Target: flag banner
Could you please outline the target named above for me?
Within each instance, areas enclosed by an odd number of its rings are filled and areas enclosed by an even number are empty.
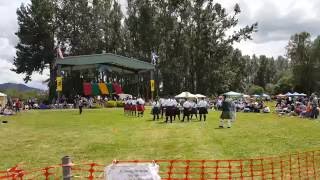
[[[92,86],[92,94],[93,96],[97,96],[101,94],[100,92],[99,85],[97,83],[93,83]]]
[[[153,92],[155,91],[155,81],[154,80],[150,80],[150,85],[152,93]]]
[[[102,95],[108,95],[109,93],[109,91],[106,84],[104,83],[99,83],[98,86],[99,84],[99,88],[100,90]]]
[[[83,92],[85,96],[91,96],[92,94],[92,87],[91,83],[83,83]]]
[[[62,77],[57,77],[56,79],[57,85],[57,89],[55,89],[59,92],[63,91],[62,90]]]

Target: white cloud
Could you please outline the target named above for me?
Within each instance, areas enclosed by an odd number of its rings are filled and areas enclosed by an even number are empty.
[[[0,84],[5,83],[9,83],[7,82],[14,83],[19,83],[24,84],[23,77],[25,76],[22,74],[17,74],[10,69],[14,68],[13,64],[3,59],[0,59]],[[33,81],[27,84],[29,86],[41,89],[47,89],[47,85],[42,82],[49,78],[49,71],[47,68],[43,73],[42,75],[37,73],[33,74],[32,77]]]

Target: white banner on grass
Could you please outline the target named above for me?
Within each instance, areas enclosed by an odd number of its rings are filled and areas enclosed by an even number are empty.
[[[158,173],[159,173],[159,165],[152,163],[126,163],[124,164],[114,164],[110,165],[105,168],[105,180],[161,180],[161,179]]]

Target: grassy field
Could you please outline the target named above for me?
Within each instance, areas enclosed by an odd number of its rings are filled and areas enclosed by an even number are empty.
[[[320,125],[319,121],[304,120],[293,117],[280,117],[275,114],[238,113],[238,118],[232,129],[218,129],[218,118],[221,112],[210,112],[207,122],[203,123],[195,120],[190,123],[181,123],[176,121],[172,124],[165,124],[160,121],[156,122],[152,121],[149,112],[142,118],[125,117],[121,109],[101,109],[97,110],[87,110],[80,116],[77,111],[34,111],[24,112],[12,117],[0,117],[0,120],[8,120],[9,124],[0,124],[0,169],[7,168],[21,162],[38,166],[44,166],[60,163],[61,157],[68,155],[72,156],[74,162],[83,162],[92,160],[107,163],[115,159],[125,160],[144,159],[226,159],[250,158],[277,155],[288,152],[303,151],[320,148]]]

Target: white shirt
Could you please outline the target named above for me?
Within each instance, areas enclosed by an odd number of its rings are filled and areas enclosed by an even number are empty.
[[[140,105],[144,105],[145,103],[145,102],[142,98],[138,98],[137,101]]]
[[[165,106],[166,99],[161,98],[159,101],[160,102],[161,106]]]
[[[159,109],[160,105],[159,101],[155,101],[152,103],[152,107],[158,107]]]
[[[198,103],[198,107],[203,108],[203,107],[207,108],[208,107],[208,103],[206,101],[202,100],[201,99]]]
[[[131,100],[131,104],[134,105],[138,104],[137,103],[137,100]]]
[[[173,106],[176,107],[178,103],[177,102],[175,99],[171,99]]]
[[[186,108],[188,108],[192,107],[192,104],[188,101],[187,101],[183,103],[183,107]]]

